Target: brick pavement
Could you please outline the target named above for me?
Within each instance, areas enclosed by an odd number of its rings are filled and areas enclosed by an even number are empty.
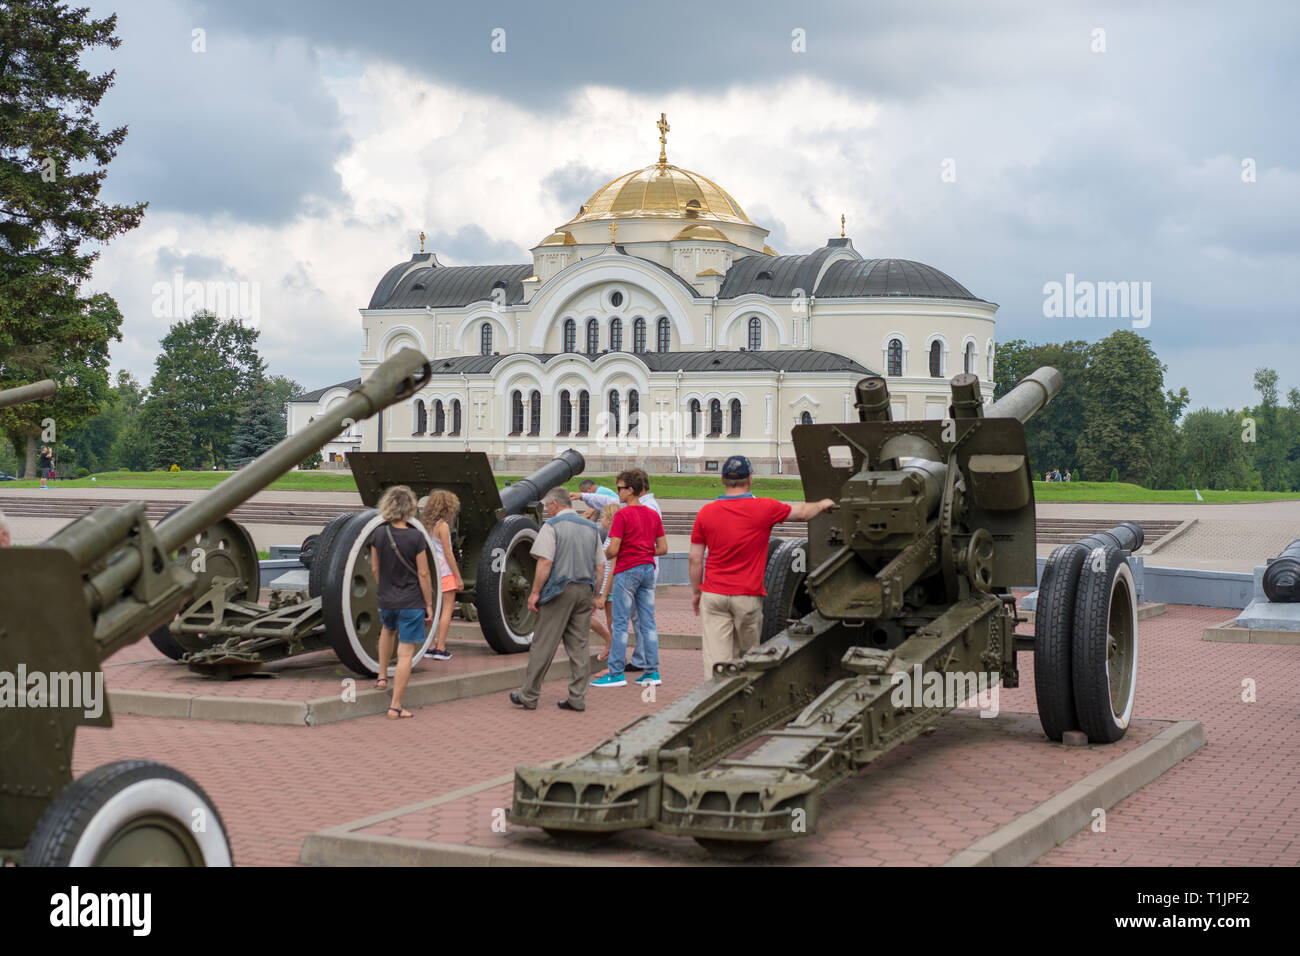
[[[588,714],[574,715],[553,709],[560,685],[549,685],[537,713],[518,713],[498,694],[418,708],[415,720],[393,722],[375,716],[308,728],[123,716],[110,729],[81,728],[74,766],[78,775],[113,758],[148,757],[170,763],[195,777],[225,813],[239,863],[292,864],[306,834],[509,774],[516,764],[539,762],[589,748],[647,707],[634,687],[592,692]],[[1300,656],[1293,647],[1202,642],[1201,629],[1224,618],[1223,610],[1172,606],[1168,614],[1141,623],[1137,718],[1199,718],[1206,726],[1207,746],[1108,813],[1106,834],[1081,833],[1040,859],[1041,864],[1106,863],[1300,864],[1300,738],[1296,738],[1296,687],[1300,685]],[[990,782],[979,802],[967,801],[967,813],[997,803],[1002,773],[973,774],[970,763],[998,766],[1000,750],[978,750],[958,737],[959,717],[944,721],[934,735],[907,744],[846,786],[844,793],[898,786],[901,803],[881,805],[882,820],[916,796],[906,788],[951,794],[954,810],[933,813],[931,847],[958,842],[960,799]],[[670,701],[702,677],[699,652],[664,650],[661,655],[666,685],[660,688],[655,707]],[[1021,655],[1022,687],[1001,692],[1002,717],[993,724],[1024,724],[1013,712],[1033,713],[1032,655]],[[685,589],[667,589],[658,600],[660,629],[698,633]],[[826,833],[826,853],[843,862],[870,862],[865,830]],[[147,673],[152,647],[138,643],[112,660]],[[1241,681],[1248,676],[1257,681],[1257,702],[1241,702]],[[1035,734],[1030,761],[1059,751]],[[247,683],[249,694],[262,694],[263,680],[216,686],[219,692]],[[940,775],[909,772],[942,767],[944,754],[957,761]],[[1007,779],[1025,777],[1019,757]],[[123,680],[108,668],[109,688]],[[859,851],[842,845],[857,838]],[[460,652],[452,664],[472,657]]]

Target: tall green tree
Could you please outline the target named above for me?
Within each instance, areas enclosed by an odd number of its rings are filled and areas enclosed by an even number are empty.
[[[209,311],[201,311],[173,325],[162,341],[150,386],[153,436],[181,468],[225,465],[238,415],[265,378],[265,366],[256,348],[258,332],[234,319],[222,320]],[[188,432],[189,452],[181,454],[175,433],[182,427]]]
[[[1117,468],[1120,480],[1148,485],[1156,478],[1162,456],[1175,440],[1163,378],[1165,369],[1153,351],[1149,341],[1131,330],[1121,329],[1092,345],[1083,398],[1083,429],[1078,441],[1079,462],[1088,476],[1101,476]]]
[[[1260,403],[1246,412],[1255,421],[1255,440],[1253,444],[1253,466],[1259,474],[1263,490],[1287,490],[1290,486],[1289,447],[1296,436],[1286,427],[1290,416],[1284,417],[1278,401],[1278,374],[1274,369],[1263,367],[1254,371],[1253,386],[1260,396]]]
[[[97,412],[108,391],[107,370],[108,342],[120,339],[121,316],[113,299],[102,293],[83,297],[78,286],[89,278],[101,244],[139,225],[146,204],[113,205],[98,199],[107,168],[127,134],[125,126],[104,132],[94,118],[94,110],[113,81],[113,72],[92,76],[79,65],[83,52],[99,47],[117,48],[116,19],[88,20],[88,9],[74,9],[51,0],[8,0],[0,5],[0,389],[42,378],[55,378],[60,390],[52,401],[0,411],[0,429],[26,457],[26,474],[34,474],[38,437],[72,431]]]
[[[1230,410],[1199,409],[1186,415],[1182,430],[1185,446],[1183,465],[1189,485],[1194,488],[1220,490],[1245,488],[1248,484],[1246,445],[1242,440],[1242,428],[1239,415]]]
[[[1063,382],[1061,393],[1026,425],[1026,443],[1032,475],[1040,476],[1053,467],[1065,471],[1074,468],[1077,461],[1076,448],[1083,426],[1084,383],[1087,377],[1090,348],[1084,341],[1034,344],[1013,340],[999,346],[995,371],[996,395],[1000,397],[1031,372],[1042,366],[1051,366],[1061,372]]]

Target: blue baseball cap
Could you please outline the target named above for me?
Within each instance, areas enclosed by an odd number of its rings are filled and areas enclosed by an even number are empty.
[[[752,473],[752,467],[746,456],[734,455],[727,459],[722,470],[722,477],[729,479],[742,479],[750,477]]]

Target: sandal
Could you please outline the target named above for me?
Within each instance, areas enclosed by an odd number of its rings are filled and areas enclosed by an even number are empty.
[[[387,719],[392,720],[413,718],[414,714],[404,708],[388,707]]]
[[[379,677],[376,682],[375,687],[381,690],[386,689],[388,684],[388,679],[385,677]]]

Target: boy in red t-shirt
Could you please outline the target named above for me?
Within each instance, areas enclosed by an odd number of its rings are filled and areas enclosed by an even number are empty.
[[[769,539],[773,525],[789,520],[806,520],[834,507],[834,500],[789,504],[771,499],[754,497],[750,491],[752,468],[747,458],[737,455],[726,460],[722,473],[725,494],[699,510],[692,530],[689,569],[695,614],[702,617],[702,643],[706,679],[712,676],[714,663],[741,657],[745,651],[757,644],[762,624],[762,599],[766,592],[763,585]],[[704,559],[706,548],[708,552],[707,568]]]
[[[592,681],[591,685],[597,687],[626,686],[624,674],[628,627],[634,602],[637,612],[634,625],[638,647],[644,657],[645,671],[635,682],[642,685],[659,685],[657,630],[654,619],[654,602],[655,556],[667,554],[667,541],[659,513],[640,503],[639,496],[645,491],[644,474],[638,468],[619,473],[616,483],[616,490],[623,505],[614,517],[605,554],[607,558],[616,558],[614,568],[596,602],[596,608],[601,609],[613,590],[612,632],[607,674]]]

